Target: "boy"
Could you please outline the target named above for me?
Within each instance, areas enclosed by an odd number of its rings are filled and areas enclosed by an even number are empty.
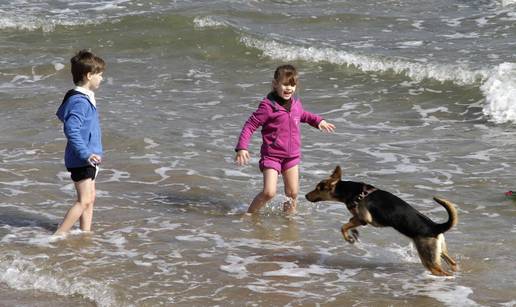
[[[75,87],[67,92],[56,114],[63,123],[63,128],[67,141],[65,152],[65,165],[71,175],[77,194],[77,200],[66,214],[62,223],[58,228],[54,235],[64,235],[72,228],[76,221],[80,219],[80,230],[87,232],[91,231],[93,212],[93,206],[95,199],[95,180],[102,157],[101,133],[94,92],[100,85],[106,64],[101,58],[86,50],[80,50],[71,60],[71,70]]]

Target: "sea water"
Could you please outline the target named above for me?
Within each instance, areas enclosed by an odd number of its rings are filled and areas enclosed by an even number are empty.
[[[17,1],[0,3],[0,130],[0,305],[57,306],[177,306],[515,306],[516,203],[502,193],[515,188],[516,134],[516,2],[507,0],[421,2],[408,0],[358,1],[100,1]],[[251,163],[243,168],[234,165],[234,148],[242,125],[270,89],[274,68],[283,63],[292,63],[300,70],[299,94],[306,109],[337,125],[336,133],[326,134],[304,125],[298,214],[284,216],[280,206],[286,199],[280,179],[277,197],[255,217],[244,216],[248,204],[263,185],[258,166],[260,137],[257,131],[250,146]],[[345,180],[362,181],[398,195],[438,223],[448,219],[444,209],[431,199],[435,195],[456,203],[460,223],[445,234],[450,255],[458,260],[460,271],[450,278],[434,278],[424,269],[410,240],[389,228],[361,227],[360,241],[353,245],[344,241],[339,229],[351,216],[343,204],[331,202],[311,204],[302,197],[320,180],[328,176],[337,164],[342,167]],[[72,87],[69,59],[78,49],[89,48],[106,60],[105,81],[96,93],[106,155],[97,182],[93,234],[74,229],[66,239],[50,237],[75,199],[75,189],[63,164],[64,134],[55,114],[65,92]]]

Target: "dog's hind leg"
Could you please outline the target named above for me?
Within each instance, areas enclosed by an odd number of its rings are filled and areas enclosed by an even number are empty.
[[[450,267],[452,271],[456,272],[458,270],[458,266],[455,260],[446,253],[443,252],[441,256],[447,262]]]
[[[441,248],[441,243],[439,239],[431,237],[427,237],[423,238],[414,238],[414,242],[418,251],[421,260],[423,265],[434,275],[441,276],[451,276],[452,274],[442,269],[441,264],[441,257],[443,254]]]
[[[455,260],[450,256],[449,257],[447,246],[443,235],[441,233],[442,238],[441,243],[441,256],[450,267],[452,271],[456,272],[458,270],[458,266]]]
[[[341,227],[341,232],[345,240],[350,243],[353,243],[358,240],[358,232],[355,228],[362,225],[360,221],[357,217],[353,216],[348,222]],[[353,232],[352,233],[352,236],[350,236],[349,231]]]

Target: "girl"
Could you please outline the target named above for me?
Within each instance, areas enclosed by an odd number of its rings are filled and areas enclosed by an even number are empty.
[[[272,90],[261,102],[258,108],[249,118],[244,125],[235,149],[236,153],[235,161],[240,165],[248,164],[250,158],[248,147],[252,135],[258,127],[262,126],[262,135],[261,158],[259,162],[259,167],[263,174],[264,185],[262,190],[253,200],[248,209],[248,213],[255,213],[275,196],[278,177],[280,173],[283,177],[286,196],[292,200],[283,203],[283,211],[287,213],[294,213],[297,205],[297,196],[299,188],[299,164],[301,160],[301,132],[300,123],[305,122],[316,128],[328,132],[333,132],[336,126],[327,122],[319,116],[303,110],[301,100],[294,95],[298,81],[298,74],[296,68],[291,65],[282,65],[276,69],[272,83]]]

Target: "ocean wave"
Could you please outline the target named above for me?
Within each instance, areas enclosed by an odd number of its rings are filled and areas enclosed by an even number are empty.
[[[516,63],[511,63],[507,62],[501,64],[496,67],[484,83],[482,84],[481,89],[486,99],[483,109],[483,113],[491,118],[496,123],[516,122]]]
[[[483,113],[497,123],[516,122],[516,63],[502,63],[492,69],[480,69],[474,70],[462,65],[452,65],[410,62],[406,60],[388,59],[377,56],[361,55],[328,48],[304,47],[284,44],[274,41],[265,41],[243,36],[240,41],[248,47],[261,50],[263,54],[273,59],[279,59],[287,61],[300,60],[312,62],[325,62],[339,65],[352,66],[364,72],[374,72],[393,73],[406,76],[417,82],[429,79],[445,82],[452,82],[460,86],[469,85],[479,86],[485,98],[485,104],[483,108]]]
[[[9,15],[4,12],[0,11],[3,15],[0,19],[0,29],[22,30],[29,31],[35,31],[40,30],[43,32],[54,32],[57,26],[67,26],[90,25],[100,24],[108,20],[99,16],[97,19],[82,18],[68,18],[56,16],[55,17],[39,16],[41,17],[27,15],[23,14]]]
[[[215,28],[224,28],[228,26],[228,24],[226,21],[215,18],[217,17],[209,16],[199,16],[195,18],[194,19],[194,24],[196,29]]]
[[[465,66],[459,65],[444,65],[412,62],[400,59],[389,59],[376,56],[364,55],[356,54],[340,50],[329,48],[304,47],[281,43],[271,40],[266,41],[243,36],[240,41],[248,47],[261,50],[265,55],[275,59],[280,59],[288,61],[299,60],[314,62],[326,62],[339,65],[352,66],[365,72],[392,72],[396,74],[404,75],[416,81],[421,81],[425,79],[431,79],[443,82],[449,81],[460,85],[475,84],[487,78],[490,73],[486,70],[472,70]]]
[[[516,0],[498,0],[500,4],[504,7],[507,6],[516,5]]]
[[[12,256],[0,258],[0,281],[6,284],[11,288],[18,290],[36,290],[53,293],[60,295],[67,296],[79,295],[94,302],[99,306],[116,306],[120,305],[116,298],[114,291],[106,284],[101,283],[97,281],[85,278],[77,278],[69,279],[57,277],[50,272],[45,273],[41,268],[37,267],[33,261],[28,259],[20,258],[20,255],[10,255]],[[48,257],[44,255],[41,257]]]
[[[130,10],[130,1],[124,0],[109,0],[107,1],[99,1],[91,3],[83,2],[71,2],[59,4],[51,4],[38,2],[34,3],[19,2],[17,1],[0,4],[0,29],[6,29],[32,31],[40,30],[44,32],[54,32],[57,26],[68,26],[91,25],[101,24],[109,21],[116,20],[123,16],[139,14],[143,13],[143,9]]]

